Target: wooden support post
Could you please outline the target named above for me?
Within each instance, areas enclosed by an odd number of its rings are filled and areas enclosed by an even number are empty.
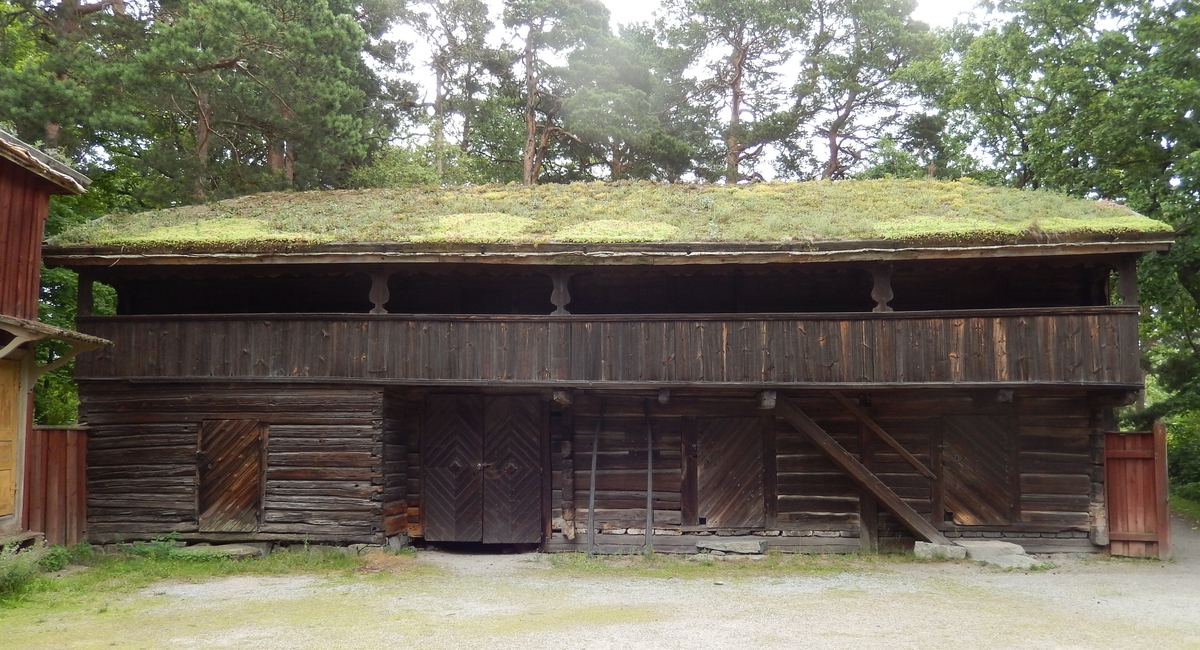
[[[680,492],[681,514],[681,525],[686,526],[698,526],[698,468],[697,423],[694,416],[684,416],[681,421],[681,487]]]
[[[571,299],[569,291],[569,283],[570,273],[563,271],[552,273],[553,286],[551,297],[551,302],[556,308],[551,315],[569,315],[570,313],[565,306],[570,303]]]
[[[390,297],[388,283],[391,273],[384,270],[375,270],[370,273],[371,282],[372,282],[369,294],[369,299],[373,303],[373,307],[370,311],[371,314],[384,314],[388,313],[385,306]]]
[[[778,526],[778,476],[776,415],[772,412],[763,415],[761,419],[763,431],[763,482],[765,523],[769,530]]]
[[[868,492],[910,531],[921,540],[942,545],[951,544],[930,522],[926,520],[877,477],[850,454],[822,428],[813,421],[788,398],[778,398],[775,411],[799,431],[807,435],[820,450],[862,488]]]
[[[879,552],[878,539],[878,503],[868,490],[860,490],[859,502],[860,550],[861,554],[874,554]],[[874,472],[875,439],[870,428],[864,424],[860,423],[859,434],[859,458],[865,468],[870,472]]]
[[[572,414],[571,410],[565,410],[560,419],[562,464],[561,479],[561,489],[563,528],[563,533],[567,540],[574,540],[576,532],[575,481],[574,458],[574,427]]]
[[[872,269],[873,285],[871,293],[871,298],[876,301],[876,305],[872,311],[879,313],[886,313],[894,311],[888,304],[894,296],[891,284],[892,269],[886,265],[878,265]]]
[[[654,488],[653,473],[653,432],[649,401],[644,401],[644,412],[647,441],[647,487],[645,540],[644,553],[653,553],[653,528],[654,524],[653,509],[653,492]]]
[[[1138,286],[1137,281],[1136,258],[1130,257],[1121,261],[1115,266],[1118,273],[1118,282],[1117,291],[1121,298],[1121,305],[1138,305]]]
[[[587,541],[587,558],[595,555],[595,500],[598,445],[604,416],[604,401],[601,399],[597,423],[593,439],[591,461],[589,496]]]
[[[1162,421],[1155,421],[1152,428],[1154,451],[1154,465],[1156,493],[1157,535],[1157,557],[1164,560],[1170,558],[1170,523],[1168,501],[1168,490],[1166,426]]]
[[[938,476],[929,469],[884,430],[856,405],[837,391],[830,391],[831,395],[858,420],[877,435],[886,443],[894,449],[898,454],[929,479],[936,480]]]
[[[93,292],[94,288],[94,281],[90,273],[85,271],[79,273],[78,277],[77,296],[77,308],[76,315],[79,317],[93,316],[94,300]]]

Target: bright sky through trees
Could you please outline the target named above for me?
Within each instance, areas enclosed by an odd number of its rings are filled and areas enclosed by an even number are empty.
[[[934,27],[946,27],[951,25],[955,17],[970,10],[973,4],[972,0],[918,0],[918,8],[914,13],[914,17]],[[624,24],[634,22],[652,21],[660,3],[656,0],[603,0],[604,4],[610,9],[613,24]]]

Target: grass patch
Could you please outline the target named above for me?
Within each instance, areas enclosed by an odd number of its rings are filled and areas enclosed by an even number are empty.
[[[327,576],[350,575],[364,566],[364,559],[335,552],[314,549],[303,553],[273,553],[265,557],[237,560],[227,558],[182,556],[172,553],[173,547],[165,543],[152,543],[131,547],[130,552],[111,555],[89,555],[72,557],[73,562],[89,566],[86,570],[59,577],[42,574],[33,576],[18,587],[0,596],[0,622],[4,617],[4,611],[19,608],[52,609],[56,607],[85,605],[137,590],[159,581],[172,579],[197,582],[214,578],[241,575],[273,575],[306,574]]]
[[[1193,524],[1200,525],[1200,501],[1193,500],[1176,494],[1172,494],[1169,501],[1171,510],[1178,514],[1191,520]]]
[[[114,214],[62,233],[51,244],[120,246],[132,250],[284,250],[332,242],[483,243],[757,242],[790,244],[874,240],[933,244],[1004,243],[1019,240],[1051,241],[1084,236],[1116,237],[1149,232],[1170,232],[1170,227],[1112,203],[1078,199],[1050,192],[991,187],[970,181],[880,179],[836,182],[764,183],[742,186],[636,183],[578,183],[562,185],[350,190],[260,194],[211,203],[132,214]]]

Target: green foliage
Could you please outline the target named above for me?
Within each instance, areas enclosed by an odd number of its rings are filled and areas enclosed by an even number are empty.
[[[1068,198],[1058,194],[995,188],[968,181],[873,180],[836,182],[772,183],[732,186],[637,183],[581,183],[532,187],[486,186],[443,189],[429,186],[410,189],[261,194],[216,203],[108,217],[68,231],[51,240],[56,244],[120,245],[128,249],[222,249],[271,250],[327,242],[378,242],[727,241],[815,242],[837,240],[889,239],[916,242],[1002,242],[1024,237],[1111,235],[1166,231],[1166,226],[1116,205]]]
[[[1173,495],[1189,501],[1200,503],[1200,482],[1194,482],[1181,485],[1174,490]]]
[[[0,546],[0,603],[4,599],[25,589],[37,576],[42,571],[40,563],[43,553],[43,548],[37,547],[24,549],[14,545]]]
[[[70,563],[72,554],[70,549],[64,546],[56,545],[46,549],[39,561],[39,565],[42,571],[49,572],[55,572],[63,569]]]
[[[1200,487],[1200,412],[1188,411],[1174,416],[1167,419],[1168,433],[1168,473],[1172,483],[1178,486],[1194,485]]]

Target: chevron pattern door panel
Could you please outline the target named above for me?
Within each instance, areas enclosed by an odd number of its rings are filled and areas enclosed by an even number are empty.
[[[257,530],[261,519],[263,452],[266,442],[267,426],[255,420],[204,420],[199,428],[198,472],[199,486],[198,505],[198,528],[200,532],[251,532]]]
[[[697,421],[697,465],[698,515],[709,528],[752,528],[765,526],[765,511],[763,477],[763,438],[761,420],[757,418],[702,418]]]
[[[953,513],[954,522],[961,525],[1001,525],[1013,522],[1014,478],[1013,456],[1015,423],[1012,418],[993,416],[944,416],[943,421],[943,497],[945,508]]]
[[[541,450],[542,404],[538,396],[497,396],[486,398],[484,414],[484,477],[483,542],[488,543],[538,543],[542,537],[541,504]]]
[[[423,511],[425,540],[434,541],[483,542],[483,398],[479,395],[431,395],[426,402],[425,437],[422,447],[424,456]]]

